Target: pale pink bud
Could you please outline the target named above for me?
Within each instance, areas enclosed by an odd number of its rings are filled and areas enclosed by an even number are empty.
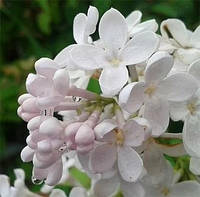
[[[27,162],[32,161],[34,154],[34,150],[27,146],[26,147],[25,146],[21,152],[21,157],[22,161]]]

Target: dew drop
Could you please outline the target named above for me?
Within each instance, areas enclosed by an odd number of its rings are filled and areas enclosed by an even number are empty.
[[[80,102],[81,101],[81,97],[72,96],[72,100],[75,102]]]
[[[36,177],[32,177],[32,180],[33,184],[38,185],[42,184],[44,180],[40,180],[35,178]]]

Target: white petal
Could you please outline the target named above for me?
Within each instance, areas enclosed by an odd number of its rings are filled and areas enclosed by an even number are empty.
[[[200,86],[200,59],[198,59],[198,60],[192,63],[188,69],[188,72],[196,78],[194,79],[197,79]]]
[[[49,196],[50,197],[66,197],[65,192],[59,189],[53,189]]]
[[[5,175],[0,175],[0,194],[2,197],[6,197],[9,196],[10,192],[10,185],[9,178]]]
[[[120,174],[123,180],[127,181],[128,182],[133,182],[137,181],[141,174],[143,170],[143,162],[141,158],[135,150],[128,146],[124,146],[126,145],[123,146],[119,148],[118,157],[118,166]]]
[[[69,77],[68,73],[66,69],[59,69],[59,70],[55,72],[53,79],[54,85],[56,89],[61,95],[66,96],[68,92],[69,88]]]
[[[74,62],[81,68],[88,70],[93,70],[99,68],[101,68],[107,65],[108,65],[108,63],[106,59],[104,50],[100,48],[90,45],[76,45],[71,51],[71,57]]]
[[[126,17],[126,24],[127,22],[129,33],[135,26],[136,25],[139,23],[140,23],[142,15],[142,13],[138,10],[136,10],[132,12]]]
[[[170,71],[173,65],[173,57],[166,52],[161,51],[156,53],[148,60],[147,66],[145,72],[145,81],[146,83],[150,83],[155,81],[159,81],[166,77]]]
[[[198,118],[199,117],[193,117],[186,119],[184,126],[183,133],[183,141],[187,151],[189,151],[189,154],[193,153],[192,154],[192,156],[196,156],[200,157],[200,122]],[[193,155],[194,154],[196,155]]]
[[[127,83],[128,79],[128,71],[126,67],[121,67],[113,68],[115,67],[104,68],[99,79],[100,86],[102,91],[104,95],[108,96],[112,96],[118,93],[123,86]]]
[[[150,19],[152,20],[148,20],[139,24],[138,24],[133,28],[131,32],[130,31],[131,36],[134,36],[134,34],[144,31],[149,31],[156,32],[158,28],[158,25],[155,19]]]
[[[76,67],[76,66],[72,60],[71,59],[70,51],[71,51],[74,46],[77,46],[74,44],[72,45],[70,45],[66,47],[59,52],[54,59],[54,61],[58,64],[60,68],[63,67]]]
[[[134,120],[128,120],[123,129],[124,131],[125,139],[124,143],[128,146],[131,146],[136,147],[142,145],[143,142],[145,138],[144,128],[140,125]]]
[[[200,184],[198,182],[194,181],[186,181],[179,183],[175,184],[173,188],[171,189],[170,193],[170,197],[198,197],[200,193]]]
[[[119,181],[115,175],[114,177],[107,179],[103,179],[99,180],[94,184],[94,188],[93,190],[95,195],[99,197],[108,197],[112,196],[117,192],[119,185]]]
[[[191,42],[193,46],[200,49],[200,24],[195,30],[192,35],[191,38]]]
[[[111,170],[115,163],[117,158],[117,149],[114,145],[108,144],[102,144],[104,145],[100,145],[95,148],[93,152],[92,150],[90,161],[92,169],[95,173],[99,173],[106,172],[110,170]]]
[[[159,43],[159,39],[157,35],[154,33],[149,31],[145,31],[137,34],[129,41],[128,42],[125,47],[121,50],[120,55],[120,59],[122,59],[123,63],[123,64],[128,65],[137,64],[142,62],[146,60],[155,52],[158,47]]]
[[[152,126],[152,135],[155,136],[159,136],[166,131],[167,128],[169,123],[169,109],[168,102],[164,99],[159,98],[157,99],[153,99],[145,104],[144,113],[144,118],[145,118],[149,121],[151,126]]]
[[[41,58],[35,62],[35,69],[37,73],[38,74],[42,75],[48,78],[52,78],[54,74],[59,67],[54,61],[49,58]]]
[[[188,114],[187,103],[185,102],[170,102],[170,118],[171,116],[172,120],[177,121],[182,120],[184,121],[187,114]]]
[[[100,123],[94,128],[95,134],[97,138],[103,138],[105,134],[106,134],[111,131],[115,128],[117,127],[117,125],[116,121],[115,121],[112,119],[107,119],[105,120]]]
[[[85,36],[85,31],[87,23],[87,16],[85,14],[81,13],[79,13],[79,14],[75,16],[73,24],[73,35],[76,42],[76,43],[81,44],[86,43],[87,41],[86,37]]]
[[[85,189],[80,187],[75,187],[71,190],[70,195],[69,197],[88,197],[88,196]]]
[[[120,186],[122,187],[120,187],[122,191],[124,197],[144,197],[145,195],[145,191],[141,184],[139,182],[137,183],[130,183],[123,181],[121,181],[121,185]]]
[[[25,173],[23,169],[14,169],[14,174],[15,172],[16,179],[23,181],[25,180]]]
[[[97,8],[93,6],[90,6],[88,10],[87,16],[88,18],[88,20],[86,28],[86,35],[88,35],[88,36],[94,33],[96,29],[97,21],[98,23],[99,14]]]
[[[106,12],[105,12],[100,21],[99,28],[99,34],[100,38],[104,43],[105,47],[111,50],[115,50],[114,51],[118,50],[123,47],[127,39],[128,28],[124,17],[120,12],[115,9],[111,8],[111,9]]]
[[[187,30],[184,24],[181,20],[175,19],[167,19],[161,23],[161,32],[163,37],[168,39],[171,38],[170,36],[181,45],[184,47],[188,45],[189,41],[189,35]]]
[[[149,143],[146,147],[145,151],[143,156],[144,166],[147,171],[147,175],[143,178],[145,183],[148,184],[156,186],[159,185],[166,185],[167,187],[172,184],[171,183],[173,178],[173,169],[171,166],[164,157],[162,153],[154,144],[154,141],[153,143]]]
[[[192,76],[186,73],[176,73],[178,74],[174,74],[168,77],[164,80],[160,82],[158,89],[159,94],[160,94],[166,98],[164,99],[167,99],[171,101],[183,101],[189,99],[196,91],[198,87],[196,82]]]
[[[119,102],[123,109],[130,113],[134,113],[135,112],[140,108],[144,101],[144,83],[142,82],[134,82],[129,84],[123,88],[119,95]]]
[[[196,175],[200,175],[200,158],[192,157],[191,156],[190,162],[190,166],[189,167],[190,171]]]

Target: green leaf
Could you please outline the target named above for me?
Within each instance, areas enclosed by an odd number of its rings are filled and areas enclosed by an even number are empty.
[[[70,168],[69,171],[70,175],[84,187],[87,189],[89,189],[91,186],[91,181],[89,177],[87,175],[76,168],[74,167]]]
[[[93,78],[91,78],[88,85],[87,90],[91,91],[92,92],[96,92],[94,93],[100,94],[101,93],[100,84],[99,86],[99,81]]]

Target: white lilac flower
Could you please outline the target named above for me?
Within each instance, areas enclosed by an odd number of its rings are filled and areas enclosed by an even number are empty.
[[[137,147],[141,145],[145,139],[145,132],[143,127],[138,124],[135,120],[130,120],[121,127],[113,120],[105,120],[99,124],[95,128],[95,132],[97,136],[102,143],[95,148],[91,153],[90,161],[91,167],[94,173],[103,173],[108,171],[112,169],[117,162],[119,173],[121,175],[122,179],[128,182],[135,182],[139,178],[142,173],[143,169],[143,163],[141,158],[137,152],[132,147]]]
[[[166,161],[163,157],[162,162],[160,162],[154,158],[150,158],[151,160],[151,166],[147,162],[147,164],[151,170],[150,174],[146,174],[146,181],[144,176],[144,180],[143,185],[144,186],[146,193],[146,197],[196,197],[199,195],[200,191],[200,184],[196,181],[186,181],[177,183],[177,181],[174,177],[173,169],[167,161]]]
[[[123,108],[129,112],[129,113],[133,113],[140,109],[140,108],[144,103],[144,118],[147,119],[152,127],[152,132],[153,136],[158,136],[165,132],[168,126],[169,122],[169,101],[183,101],[187,99],[192,96],[197,89],[197,85],[195,80],[190,74],[184,73],[179,73],[169,76],[167,76],[171,69],[173,65],[173,58],[165,52],[157,52],[148,60],[147,66],[145,71],[144,82],[134,82],[127,85],[120,93],[119,98],[119,102]]]
[[[200,26],[198,26],[194,32],[191,31],[187,29],[185,25],[181,20],[175,19],[167,19],[161,23],[161,31],[162,37],[164,42],[161,47],[160,50],[167,50],[173,52],[173,55],[175,59],[175,63],[172,72],[179,72],[183,71],[186,72],[189,65],[190,64],[194,61],[200,58]]]
[[[137,10],[132,12],[126,17],[126,21],[128,28],[129,37],[131,37],[136,33],[142,32],[145,31],[151,31],[156,32],[158,28],[158,24],[156,23],[155,19],[148,20],[144,22],[141,23],[141,21],[142,13],[139,11]]]
[[[89,45],[84,44],[75,46],[71,51],[71,56],[73,61],[79,66],[86,70],[103,69],[100,76],[99,81],[102,91],[106,95],[114,95],[127,83],[128,79],[128,70],[126,66],[142,62],[152,55],[152,54],[157,48],[159,41],[158,37],[152,32],[143,32],[134,36],[131,40],[128,41],[128,27],[125,18],[116,10],[112,8],[105,13],[102,17],[100,21],[99,28],[99,33],[100,39],[105,47],[103,50],[101,47]]]

